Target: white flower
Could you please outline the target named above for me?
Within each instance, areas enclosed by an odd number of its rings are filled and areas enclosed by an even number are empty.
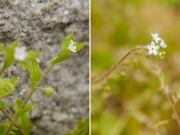
[[[153,34],[152,32],[151,34],[153,38],[156,42],[157,44],[159,40],[160,42],[161,40],[161,38],[157,36],[159,36],[159,34],[157,33]]]
[[[159,46],[155,45],[155,42],[151,42],[151,45],[147,45],[147,49],[149,49],[149,50],[148,54],[151,55],[152,54],[157,55],[158,53]]]
[[[24,47],[16,47],[15,50],[14,56],[16,60],[22,61],[25,60],[26,56],[26,50],[25,52],[26,48],[27,47],[22,46]]]
[[[164,41],[163,39],[160,44],[160,45],[162,48],[166,48],[167,46],[165,42]]]
[[[71,39],[68,49],[73,52],[76,52],[76,46],[74,46],[74,43]]]

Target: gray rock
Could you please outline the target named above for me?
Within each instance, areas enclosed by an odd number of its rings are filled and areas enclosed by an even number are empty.
[[[52,116],[52,119],[59,122],[62,121],[68,121],[70,119],[69,115],[68,115],[65,113],[58,112],[54,112]]]
[[[55,66],[50,72],[41,85],[43,87],[53,87],[57,93],[51,97],[49,97],[41,91],[37,91],[30,101],[27,103],[36,103],[36,108],[31,113],[31,121],[36,127],[32,134],[33,135],[49,135],[47,134],[63,135],[74,129],[78,120],[87,118],[89,109],[89,69],[89,49],[88,45],[89,41],[89,0],[0,0],[0,42],[1,42],[8,46],[13,41],[18,38],[21,46],[26,46],[27,50],[33,49],[34,50],[43,52],[41,56],[38,59],[42,72],[46,69],[47,63],[51,59],[58,54],[63,38],[72,32],[75,34],[75,42],[85,42],[86,46],[81,52],[72,54],[69,59]],[[3,99],[11,110],[13,110],[13,102],[17,98],[24,100],[27,95],[30,91],[31,84],[30,81],[28,71],[20,70],[18,65],[16,62],[14,65],[6,70],[3,76],[5,78],[12,78],[10,77],[20,76],[20,81],[13,95]],[[0,122],[5,120],[2,114],[0,116]],[[19,94],[25,88],[26,92]],[[0,60],[2,60],[2,56],[0,52]],[[1,62],[0,66],[2,66]]]
[[[35,107],[35,108],[32,112],[30,116],[32,116],[30,117],[34,119],[37,118],[41,118],[42,116],[41,109],[39,107]]]

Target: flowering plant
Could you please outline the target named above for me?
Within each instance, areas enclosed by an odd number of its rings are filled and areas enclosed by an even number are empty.
[[[163,49],[167,47],[166,42],[165,44],[164,40],[162,40],[159,36],[158,38],[159,34],[157,33],[153,34],[152,32],[151,34],[153,38],[152,41],[150,45],[147,45],[147,49],[149,50],[148,53],[149,55],[154,54],[154,55],[157,61],[158,60],[162,60],[164,58],[165,52],[164,51],[160,51],[161,47]]]
[[[41,83],[51,69],[57,64],[65,60],[70,56],[72,52],[77,52],[81,50],[84,46],[84,43],[79,43],[81,44],[74,43],[74,34],[72,33],[66,37],[62,43],[60,51],[58,55],[54,58],[48,62],[48,65],[46,70],[42,75],[41,70],[41,69],[36,58],[40,55],[40,52],[34,51],[31,50],[26,52],[26,48],[24,47],[19,47],[19,41],[15,40],[7,49],[4,44],[0,44],[0,49],[3,55],[4,55],[4,59],[2,68],[0,70],[0,111],[6,116],[9,121],[9,122],[4,123],[0,123],[0,131],[1,135],[18,134],[25,135],[23,134],[27,135],[33,130],[33,126],[29,121],[29,119],[28,112],[33,110],[36,106],[33,104],[27,104],[29,100],[32,96],[35,91],[37,90],[41,90],[45,92],[48,96],[50,96],[56,93],[54,89],[50,87],[45,88],[40,86]],[[5,78],[2,77],[3,74],[5,70],[11,66],[16,60],[21,68],[29,70],[30,77],[31,83],[31,87],[29,93],[29,94],[24,101],[17,99],[16,100],[14,104],[15,113],[14,116],[11,110],[10,110],[3,100],[3,98],[9,95],[14,93],[13,92],[18,84],[20,78],[18,77],[14,77],[9,79]],[[20,93],[21,95],[25,92],[24,88]]]
[[[92,81],[92,84],[97,83],[98,83],[103,80],[106,80],[109,76],[115,69],[119,68],[120,64],[122,64],[123,61],[130,55],[131,55],[133,59],[133,63],[137,65],[138,59],[134,57],[134,52],[138,50],[142,50],[143,53],[148,59],[152,53],[157,61],[158,59],[158,61],[164,59],[165,53],[166,52],[162,50],[167,47],[166,43],[160,38],[158,33],[152,34],[154,33],[151,33],[152,37],[153,37],[151,41],[151,44],[149,45],[144,46],[140,45],[137,46],[133,49],[129,51],[129,52],[125,54],[123,58],[113,66],[111,68],[105,75],[99,78]],[[107,89],[105,90],[110,91],[110,87],[109,86],[104,88]],[[122,75],[123,74],[125,74],[123,70],[121,73],[121,74],[121,76],[125,76],[126,75]],[[148,49],[148,53],[146,50],[144,49]]]
[[[180,126],[180,119],[178,113],[178,108],[177,104],[180,99],[180,89],[174,95],[172,91],[173,88],[166,83],[167,79],[163,73],[160,65],[155,65],[165,58],[165,50],[167,47],[167,45],[163,39],[159,37],[158,33],[152,34],[152,39],[149,45],[139,45],[134,48],[128,52],[115,64],[102,76],[96,79],[96,78],[92,80],[92,123],[95,123],[97,126],[93,129],[94,134],[98,132],[103,134],[122,134],[129,130],[131,132],[127,132],[127,134],[132,133],[136,133],[136,124],[142,125],[144,130],[144,125],[148,125],[153,132],[153,134],[155,129],[155,134],[160,135],[160,126],[172,122],[172,120],[176,120],[179,130]],[[151,55],[154,62],[149,65],[148,63],[138,64],[142,69],[148,69],[146,73],[138,72],[137,76],[137,70],[131,72],[131,82],[125,80],[126,72],[122,70],[125,66],[130,65],[131,62],[137,65],[137,58],[135,58],[135,54],[145,55],[149,59]],[[154,111],[152,108],[153,104],[156,108],[158,107],[157,111],[163,111],[167,119],[161,117],[151,117],[151,115],[155,113],[151,113],[150,109]],[[172,114],[172,118],[167,118],[167,109],[161,104],[166,104],[171,108]],[[157,96],[157,92],[164,94],[165,98],[162,95],[162,100]],[[132,56],[132,61],[125,61],[128,56]],[[155,73],[156,77],[151,78],[150,73]],[[117,69],[118,74],[113,75],[111,74]],[[162,91],[157,91],[157,84],[161,86],[158,89]],[[165,99],[169,103],[162,103]],[[156,92],[156,95],[151,96],[153,92]],[[99,125],[104,128],[99,129]],[[102,85],[104,89],[100,89]],[[133,125],[135,128],[130,127]],[[104,82],[101,85],[100,82]],[[132,94],[136,94],[135,96]]]

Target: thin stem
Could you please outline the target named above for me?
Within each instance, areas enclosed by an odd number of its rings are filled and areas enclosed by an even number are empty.
[[[12,121],[12,119],[8,114],[6,111],[2,110],[1,111],[4,115],[9,121]],[[4,72],[6,68],[5,67],[5,63],[0,71],[0,75],[1,77]],[[21,135],[24,135],[20,128],[16,125],[14,125],[18,130]]]
[[[20,108],[21,109],[25,106],[35,91],[41,83],[52,67],[52,65],[49,65],[47,69],[46,70],[43,75],[37,83],[35,87],[32,89],[31,90],[31,91],[27,97],[24,101]],[[16,121],[15,119],[11,121],[11,123],[6,132],[4,135],[8,135],[11,129],[14,125]]]
[[[156,70],[157,71],[157,75],[160,81],[161,87],[163,89],[164,93],[165,94],[168,101],[171,107],[174,114],[174,115],[180,129],[180,120],[174,105],[173,104],[173,103],[170,97],[169,92],[169,88],[166,84],[165,86],[164,76],[161,70],[158,70],[158,66]]]
[[[6,111],[2,110],[1,111],[6,117],[9,121],[12,121],[11,117],[10,117]],[[21,135],[24,135],[20,128],[16,125],[14,125],[18,130]]]
[[[163,89],[165,90],[165,94],[168,100],[168,102],[169,102],[174,114],[174,115],[180,129],[180,120],[174,105],[173,104],[170,98],[169,94],[168,90],[169,91],[167,86]]]
[[[8,120],[11,121],[12,119],[11,118],[6,111],[2,110],[1,111]]]
[[[11,129],[14,125],[15,124],[15,120],[12,120],[11,123],[6,132],[4,135],[9,135],[9,133]]]
[[[25,106],[35,91],[44,79],[45,77],[48,73],[52,67],[50,65],[46,70],[43,75],[37,83],[35,87],[33,88],[28,96],[23,103],[21,107],[22,108]]]
[[[2,69],[0,71],[0,75],[1,77],[4,72],[6,68],[5,69],[5,65],[3,65]]]
[[[133,52],[139,49],[140,49],[144,48],[142,46],[138,46],[136,47],[128,52],[128,54],[127,52],[124,56],[118,63],[111,67],[109,71],[107,71],[107,73],[98,79],[97,79],[93,81],[92,80],[92,84],[94,84],[98,83],[103,80],[105,79],[103,78],[107,78],[112,72],[113,71],[123,62],[126,58],[127,57]]]

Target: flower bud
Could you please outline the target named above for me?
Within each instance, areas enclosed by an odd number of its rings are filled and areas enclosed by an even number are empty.
[[[121,71],[120,73],[120,77],[123,78],[127,77],[126,76],[126,72],[125,71]]]
[[[104,91],[107,92],[111,92],[111,88],[108,84],[106,87],[105,85]]]
[[[138,59],[134,58],[136,59],[133,59],[133,63],[137,65],[138,63]]]

